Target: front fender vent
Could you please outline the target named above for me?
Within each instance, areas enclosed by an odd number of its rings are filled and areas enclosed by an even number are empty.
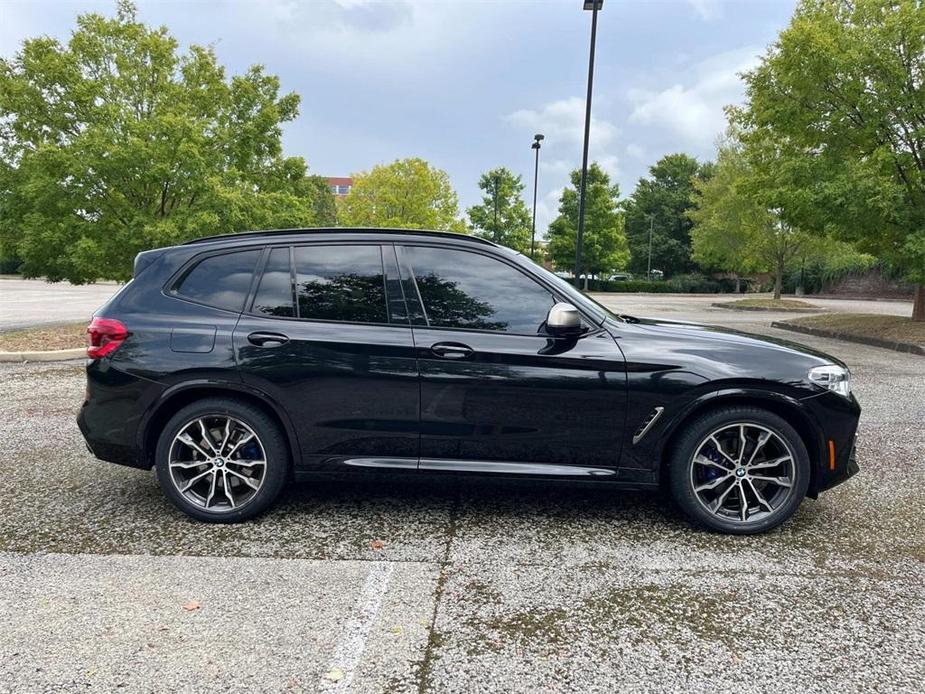
[[[633,436],[632,443],[635,445],[643,438],[654,425],[660,417],[664,410],[664,407],[658,406],[653,409],[647,416]]]

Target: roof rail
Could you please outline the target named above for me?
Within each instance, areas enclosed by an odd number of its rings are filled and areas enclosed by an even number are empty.
[[[185,242],[183,245],[188,245],[216,241],[225,239],[236,238],[274,237],[279,236],[320,233],[340,234],[344,233],[393,234],[397,235],[404,234],[461,238],[471,241],[491,246],[496,246],[493,242],[479,237],[455,232],[414,229],[355,227],[320,227],[316,228],[299,228],[264,230],[245,231],[204,237]]]

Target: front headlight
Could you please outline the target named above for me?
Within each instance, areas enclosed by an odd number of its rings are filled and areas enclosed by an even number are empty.
[[[847,368],[837,365],[831,364],[812,368],[808,373],[808,380],[813,383],[821,387],[835,392],[845,397],[849,396],[851,392],[850,376],[850,372]]]

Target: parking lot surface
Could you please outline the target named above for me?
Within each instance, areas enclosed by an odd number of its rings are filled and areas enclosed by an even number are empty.
[[[804,342],[843,358],[853,370],[855,392],[864,409],[858,441],[861,474],[816,500],[806,500],[793,520],[765,536],[728,537],[695,530],[658,494],[513,482],[397,479],[303,484],[289,490],[279,508],[257,521],[235,526],[200,525],[179,514],[162,497],[153,474],[97,462],[86,451],[74,421],[84,388],[81,363],[0,365],[5,397],[0,402],[0,480],[0,691],[57,691],[612,692],[616,691],[797,692],[923,691],[925,677],[925,358],[774,330],[767,315],[714,309],[698,298],[622,296],[605,300],[624,312],[724,324]],[[902,314],[908,305],[883,303]]]
[[[122,285],[108,282],[86,285],[72,285],[67,282],[50,283],[40,279],[25,279],[7,276],[0,278],[0,330],[14,329],[37,325],[89,320],[95,310],[105,303]]]

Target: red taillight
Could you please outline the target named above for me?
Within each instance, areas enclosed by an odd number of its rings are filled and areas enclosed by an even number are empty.
[[[126,338],[128,333],[125,327],[120,321],[113,319],[94,317],[87,329],[87,356],[92,359],[102,358],[113,353],[119,348]]]

